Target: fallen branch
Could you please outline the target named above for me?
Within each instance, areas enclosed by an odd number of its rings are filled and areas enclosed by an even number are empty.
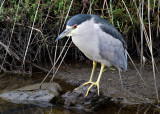
[[[18,60],[20,61],[20,57],[10,49],[10,48],[0,41],[0,44],[3,48],[4,46],[4,48],[9,54],[13,56]]]

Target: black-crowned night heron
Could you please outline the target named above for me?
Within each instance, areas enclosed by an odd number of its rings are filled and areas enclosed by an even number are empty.
[[[96,85],[98,90],[98,96],[99,94],[99,85],[103,70],[105,66],[111,67],[112,65],[116,67],[119,71],[120,72],[123,70],[127,71],[127,59],[126,46],[125,42],[123,38],[116,28],[114,27],[108,22],[104,19],[96,15],[90,14],[79,14],[74,16],[67,22],[66,29],[57,37],[56,41],[66,36],[72,36],[72,40],[73,42],[86,56],[87,57],[93,61],[93,67],[91,75],[89,81],[83,84],[83,86],[87,84],[91,84],[87,91],[86,96],[87,96],[92,86]],[[92,82],[92,80],[97,62],[101,63],[101,69],[98,78],[96,82]]]

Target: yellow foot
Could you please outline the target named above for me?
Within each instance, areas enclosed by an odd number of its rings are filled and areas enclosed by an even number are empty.
[[[91,81],[89,81],[85,83],[81,86],[86,86],[84,85],[95,83]]]
[[[91,83],[91,85],[88,89],[86,94],[85,97],[89,95],[88,94],[91,88],[95,85],[97,86],[98,94],[99,96],[99,83],[97,82],[87,82],[81,86]]]
[[[89,81],[85,83],[81,86],[86,86],[84,85],[95,83],[91,81]],[[80,87],[78,87],[74,89],[75,91]]]
[[[73,90],[75,91],[80,87],[78,87]]]

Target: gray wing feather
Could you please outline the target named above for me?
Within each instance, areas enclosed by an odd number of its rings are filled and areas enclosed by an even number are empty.
[[[92,15],[94,14],[90,15],[94,17],[95,23],[101,24],[100,27],[102,31],[106,33],[111,35],[112,36],[116,39],[119,39],[123,44],[126,49],[126,46],[125,41],[117,29],[110,23],[106,20],[96,15]]]
[[[102,58],[105,59],[109,60],[110,62],[120,70],[127,70],[127,57],[126,50],[122,42],[119,40],[109,35],[101,34],[103,33],[98,33],[99,39],[99,48],[100,53],[99,53]]]

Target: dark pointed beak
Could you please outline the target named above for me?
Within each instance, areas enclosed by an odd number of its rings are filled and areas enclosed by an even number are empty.
[[[66,29],[56,38],[55,42],[56,42],[61,39],[68,35],[71,31],[70,29]]]

